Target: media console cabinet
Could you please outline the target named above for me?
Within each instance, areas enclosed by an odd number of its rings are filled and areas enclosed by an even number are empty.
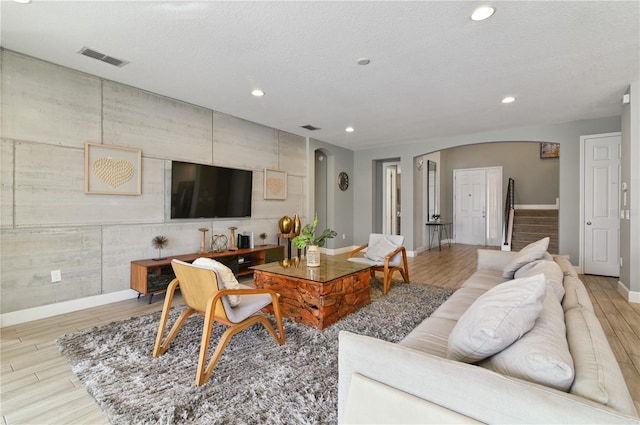
[[[156,260],[152,259],[135,260],[131,262],[130,288],[138,292],[138,297],[150,295],[149,304],[154,294],[165,292],[169,284],[175,277],[171,264],[171,260],[176,259],[187,262],[192,262],[201,257],[213,258],[229,267],[236,276],[252,275],[253,271],[249,267],[284,260],[284,246],[274,245],[256,246],[252,249],[240,249],[233,251],[195,253],[168,257]]]

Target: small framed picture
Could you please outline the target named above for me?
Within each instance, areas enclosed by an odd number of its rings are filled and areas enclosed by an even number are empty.
[[[287,171],[272,169],[264,168],[264,199],[275,200],[287,200]]]
[[[137,149],[86,142],[85,147],[85,193],[92,194],[135,195],[141,195],[141,150]]]
[[[554,143],[542,142],[544,143],[540,143],[540,159],[555,158],[559,158],[560,152],[560,144]]]

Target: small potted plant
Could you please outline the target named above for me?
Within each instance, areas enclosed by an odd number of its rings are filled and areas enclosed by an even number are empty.
[[[307,259],[307,265],[312,267],[320,265],[319,247],[323,247],[325,245],[326,239],[334,238],[337,234],[337,232],[331,229],[325,229],[317,238],[315,235],[315,231],[318,224],[318,217],[316,212],[313,222],[304,226],[299,235],[292,239],[292,243],[299,249],[303,249],[308,246]]]
[[[441,215],[439,214],[432,214],[432,216],[431,217],[434,222],[440,222]]]

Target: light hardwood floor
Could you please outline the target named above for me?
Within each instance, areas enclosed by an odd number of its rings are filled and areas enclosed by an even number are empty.
[[[1,332],[0,410],[4,424],[65,424],[80,423],[93,424],[108,423],[107,418],[58,352],[55,341],[59,336],[106,323],[161,310],[164,297],[156,295],[152,304],[147,304],[148,298],[134,299],[5,328]],[[581,276],[589,291],[598,315],[613,348],[637,407],[640,412],[640,305],[627,303],[616,291],[617,279],[594,276]],[[409,259],[410,276],[412,281],[448,288],[456,289],[476,270],[476,246],[453,245],[440,250],[434,249]]]

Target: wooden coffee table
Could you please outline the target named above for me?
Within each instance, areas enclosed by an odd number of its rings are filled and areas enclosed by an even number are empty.
[[[305,260],[292,259],[251,267],[254,271],[254,280],[257,288],[264,288],[273,290],[280,294],[280,304],[282,315],[296,321],[319,329],[323,329],[349,314],[370,303],[370,266],[331,258],[322,255],[320,267],[307,267]],[[267,307],[264,311],[273,312],[272,307]]]

